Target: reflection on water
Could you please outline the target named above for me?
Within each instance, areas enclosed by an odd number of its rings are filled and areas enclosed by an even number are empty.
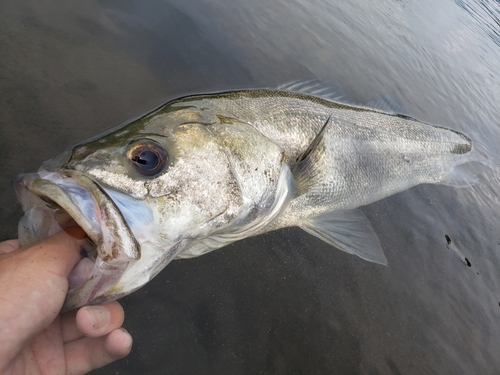
[[[471,1],[455,0],[456,4],[458,5],[468,12],[471,17],[463,17],[463,23],[470,25],[472,30],[479,28],[493,40],[493,42],[500,46],[500,4],[496,1],[481,0]]]
[[[354,101],[365,104],[387,94],[393,96],[414,117],[462,131],[473,138],[494,168],[498,158],[499,78],[499,4],[494,1],[420,1],[346,2],[321,0],[278,2],[256,1],[139,1],[67,3],[63,2],[41,3],[25,0],[0,3],[0,157],[4,162],[0,171],[1,239],[14,237],[20,212],[7,181],[18,172],[36,170],[42,161],[55,155],[72,143],[93,135],[142,112],[162,101],[186,94],[255,87],[270,87],[299,79],[321,79],[333,82]],[[499,174],[493,169],[474,167],[480,183],[465,189],[431,185],[420,186],[363,208],[379,237],[390,264],[386,268],[340,252],[297,229],[288,229],[242,241],[200,258],[171,263],[155,280],[138,292],[124,299],[126,326],[135,338],[132,355],[96,373],[108,374],[165,373],[305,373],[416,374],[497,373],[499,368],[500,265],[499,204]]]

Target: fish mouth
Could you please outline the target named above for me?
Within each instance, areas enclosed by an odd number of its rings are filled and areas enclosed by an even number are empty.
[[[62,311],[68,311],[87,304],[97,304],[116,299],[130,293],[117,288],[117,284],[129,266],[141,258],[140,246],[119,209],[103,188],[81,172],[73,171],[48,172],[41,169],[38,173],[19,175],[14,182],[14,188],[21,202],[25,213],[19,224],[19,241],[22,246],[41,240],[63,230],[71,235],[71,227],[81,227],[87,235],[82,250],[84,257],[74,268],[69,276],[69,289]]]

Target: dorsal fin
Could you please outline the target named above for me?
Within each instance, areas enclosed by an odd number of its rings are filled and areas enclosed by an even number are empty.
[[[408,115],[408,112],[401,102],[394,97],[388,94],[382,94],[378,99],[371,101],[367,104],[368,107],[376,109],[387,113],[394,114]]]
[[[338,101],[347,103],[351,102],[347,96],[343,94],[339,88],[331,82],[315,79],[309,80],[298,80],[282,84],[275,88],[279,90],[297,92],[316,96],[335,101]]]

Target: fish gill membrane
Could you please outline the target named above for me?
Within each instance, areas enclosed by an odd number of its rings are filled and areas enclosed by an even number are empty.
[[[172,260],[198,256],[244,238],[290,226],[298,226],[336,248],[371,262],[386,265],[387,260],[370,222],[358,208],[422,183],[445,184],[458,187],[470,186],[476,181],[466,169],[467,164],[476,161],[483,162],[484,157],[473,148],[471,139],[461,132],[420,122],[410,117],[330,100],[341,97],[310,84],[294,83],[291,88],[316,94],[283,90],[251,90],[185,97],[168,102],[151,112],[118,128],[79,144],[43,164],[37,173],[19,175],[13,183],[25,213],[19,223],[19,238],[21,245],[26,245],[73,226],[80,226],[87,235],[84,258],[70,274],[70,287],[63,310],[70,310],[84,305],[103,303],[129,294],[146,284]]]

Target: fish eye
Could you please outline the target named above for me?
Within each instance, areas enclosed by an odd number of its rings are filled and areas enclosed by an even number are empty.
[[[168,154],[160,144],[154,141],[147,139],[149,140],[142,140],[132,143],[127,150],[127,156],[136,170],[141,174],[148,177],[156,175],[162,171],[168,160]]]

